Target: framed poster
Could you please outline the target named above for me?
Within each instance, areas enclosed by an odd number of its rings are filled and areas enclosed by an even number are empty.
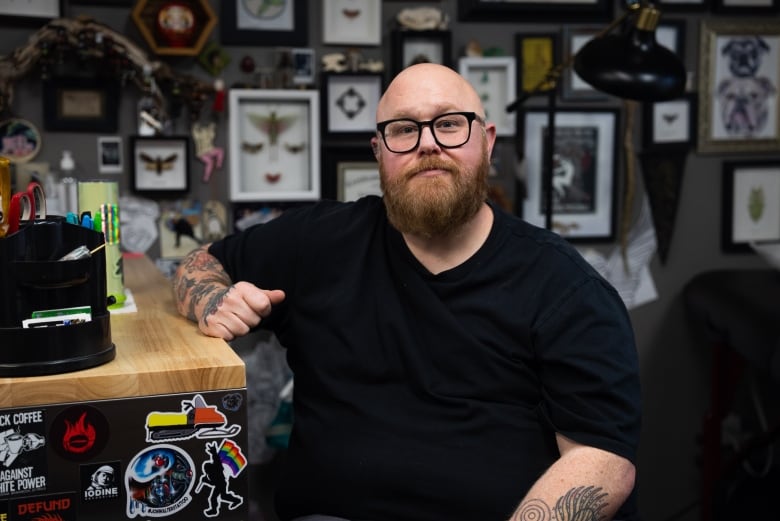
[[[722,250],[726,252],[752,252],[750,242],[780,241],[780,161],[728,161],[723,163],[722,182]]]
[[[43,98],[44,130],[49,131],[76,132],[103,132],[112,133],[117,131],[118,123],[119,82],[109,78],[71,76],[73,77],[55,77],[43,82]]]
[[[230,188],[231,201],[294,201],[315,200],[320,197],[320,187],[319,96],[317,91],[309,90],[259,89],[231,89],[229,93],[229,108],[231,116],[229,120]]]
[[[479,95],[486,113],[486,118],[496,124],[496,132],[498,136],[515,136],[515,115],[507,112],[506,107],[515,99],[516,93],[516,65],[514,56],[502,56],[500,57],[463,57],[459,59],[459,72],[475,89]]]
[[[323,43],[329,45],[337,44],[344,45],[358,45],[375,46],[381,43],[382,28],[381,21],[382,6],[380,0],[322,0],[323,16]]]
[[[555,126],[552,176],[553,230],[570,241],[612,241],[615,235],[617,151],[618,147],[617,137],[619,109],[571,109],[558,109],[555,114]],[[546,110],[525,110],[525,156],[527,164],[527,198],[523,206],[523,218],[533,224],[544,227],[546,214],[545,191],[543,185],[546,150],[544,146],[548,120]]]
[[[613,3],[608,0],[574,0],[570,1],[562,0],[553,2],[541,0],[458,0],[458,20],[466,22],[476,22],[480,21],[497,22],[527,22],[540,21],[563,22],[594,21],[611,21],[613,10]]]
[[[276,0],[272,2],[237,0],[223,0],[219,3],[220,14],[219,18],[221,43],[227,45],[273,46],[294,46],[305,47],[308,43],[308,19],[306,11],[306,0]]]
[[[148,136],[132,135],[130,139],[130,148],[132,183],[133,190],[138,193],[147,193],[151,195],[170,195],[174,193],[181,194],[189,190],[189,163],[190,141],[188,136]]]
[[[698,152],[722,154],[732,152],[780,152],[780,107],[778,102],[780,93],[780,21],[744,21],[704,20],[701,25],[700,35]]]
[[[376,130],[376,110],[383,91],[383,73],[357,72],[355,73],[321,73],[322,97],[322,128],[323,134],[331,138],[337,137],[348,138],[365,138],[367,141]]]

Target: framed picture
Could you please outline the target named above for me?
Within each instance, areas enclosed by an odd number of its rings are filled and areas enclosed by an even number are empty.
[[[696,111],[696,94],[690,93],[678,99],[660,102],[647,102],[642,104],[642,126],[643,147],[646,151],[655,150],[681,148],[686,149],[693,146],[695,137]]]
[[[84,132],[101,132],[112,133],[117,131],[118,121],[119,82],[113,79],[98,77],[74,77],[56,77],[43,82],[43,100],[44,130],[49,131]]]
[[[312,90],[258,89],[231,89],[229,93],[229,108],[231,116],[229,120],[230,188],[231,201],[294,201],[315,200],[320,197],[319,93]]]
[[[292,46],[305,47],[308,43],[308,19],[306,15],[306,0],[277,0],[273,2],[264,2],[237,0],[222,0],[220,4],[220,33],[221,43],[227,45],[273,46]]]
[[[608,0],[580,0],[547,2],[543,0],[458,0],[458,20],[466,22],[476,22],[480,21],[495,22],[521,22],[540,21],[563,22],[594,21],[608,21],[612,19],[613,3]]]
[[[315,52],[313,48],[294,48],[290,50],[293,69],[292,83],[295,85],[310,85],[315,83]]]
[[[515,37],[515,55],[517,59],[516,69],[517,73],[516,84],[519,89],[518,98],[520,93],[536,93],[543,94],[554,88],[554,84],[548,82],[544,83],[550,70],[557,66],[560,60],[559,51],[559,35],[555,33],[545,33],[533,34],[517,33]]]
[[[679,19],[670,19],[662,18],[655,30],[657,43],[665,47],[673,52],[684,62],[685,55],[686,27],[685,20]]]
[[[710,0],[659,0],[656,5],[663,12],[696,12],[705,11],[710,8]]]
[[[383,73],[358,72],[354,73],[321,73],[322,95],[322,132],[329,137],[360,138],[368,139],[376,130],[376,109],[383,90]]]
[[[381,16],[382,9],[380,0],[322,0],[323,12],[323,43],[327,45],[339,44],[344,45],[361,45],[374,46],[380,44],[382,35]]]
[[[135,192],[164,195],[170,195],[174,193],[183,193],[189,190],[189,163],[190,141],[188,136],[149,136],[131,135],[130,140],[130,159],[132,178],[132,187]]]
[[[780,1],[776,0],[712,0],[712,11],[719,14],[725,14],[746,15],[755,16],[763,14],[777,14],[780,6]]]
[[[63,16],[63,0],[27,0],[23,1],[15,0],[0,0],[0,21],[12,24],[38,24],[42,25],[49,21]]]
[[[11,118],[0,121],[0,155],[7,157],[11,163],[19,164],[28,162],[35,158],[39,152],[42,146],[42,137],[37,127],[29,121],[21,118]]]
[[[570,241],[612,241],[615,233],[617,138],[619,119],[619,109],[560,109],[555,112],[555,122],[552,179],[553,221],[553,230]],[[523,205],[523,218],[533,224],[544,226],[546,214],[545,191],[543,185],[546,150],[544,146],[548,119],[547,110],[525,110],[525,155],[527,167],[527,198]]]
[[[451,66],[451,31],[426,31],[394,30],[391,37],[393,42],[392,67],[395,74],[410,65],[422,62],[428,62]]]
[[[495,123],[498,136],[515,136],[515,115],[506,111],[506,106],[516,98],[516,64],[514,56],[502,56],[500,57],[463,57],[459,59],[459,71],[462,76],[467,79],[476,90],[482,101],[486,114],[487,119]]]
[[[704,154],[709,153],[748,152],[780,152],[780,104],[777,99],[780,94],[780,21],[742,21],[704,20],[701,24],[700,36],[699,81],[699,99],[698,152]]]
[[[722,197],[722,250],[726,252],[751,252],[750,242],[780,241],[780,161],[728,161],[723,164],[722,178],[723,182]]]
[[[323,198],[335,198],[342,201],[352,201],[367,195],[381,195],[379,167],[368,143],[364,146],[344,145],[326,147],[323,153]]]
[[[98,171],[102,174],[113,174],[122,173],[123,169],[122,138],[119,136],[104,136],[97,138],[98,164]]]
[[[608,99],[608,95],[598,90],[582,79],[576,72],[573,67],[567,67],[562,74],[562,86],[561,95],[562,99],[572,101],[589,101],[604,100]],[[564,44],[564,54],[567,56],[575,56],[577,52],[600,32],[601,28],[574,26],[565,26],[563,30]]]

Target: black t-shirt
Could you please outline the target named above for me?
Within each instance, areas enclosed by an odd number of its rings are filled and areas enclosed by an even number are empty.
[[[424,520],[506,520],[534,482],[558,456],[554,435],[556,431],[578,442],[610,451],[635,461],[640,425],[638,365],[631,325],[620,297],[566,241],[494,208],[495,222],[486,243],[467,262],[434,276],[415,259],[398,232],[388,224],[381,198],[367,197],[353,203],[324,202],[287,212],[273,221],[219,241],[210,248],[234,281],[247,280],[264,289],[284,289],[287,297],[260,326],[273,330],[288,351],[288,362],[295,375],[293,430],[284,475],[277,494],[277,509],[282,519],[317,513],[371,521]],[[631,500],[619,515],[632,520],[636,510]]]

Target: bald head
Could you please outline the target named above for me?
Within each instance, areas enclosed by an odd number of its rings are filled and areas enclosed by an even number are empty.
[[[414,119],[427,119],[441,113],[455,111],[465,111],[474,112],[484,119],[485,113],[479,96],[467,80],[450,68],[442,65],[430,63],[422,63],[408,66],[395,77],[386,90],[377,107],[377,122],[400,117],[410,117]]]

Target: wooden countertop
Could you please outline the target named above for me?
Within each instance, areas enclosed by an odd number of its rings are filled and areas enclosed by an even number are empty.
[[[171,285],[148,257],[124,257],[125,284],[132,292],[138,311],[134,313],[112,314],[110,319],[112,340],[116,347],[116,358],[112,361],[90,369],[53,375],[13,378],[0,378],[0,408],[47,404],[155,395],[160,394],[242,388],[246,386],[246,376],[244,362],[224,340],[204,336],[193,323],[180,316],[174,308]]]

